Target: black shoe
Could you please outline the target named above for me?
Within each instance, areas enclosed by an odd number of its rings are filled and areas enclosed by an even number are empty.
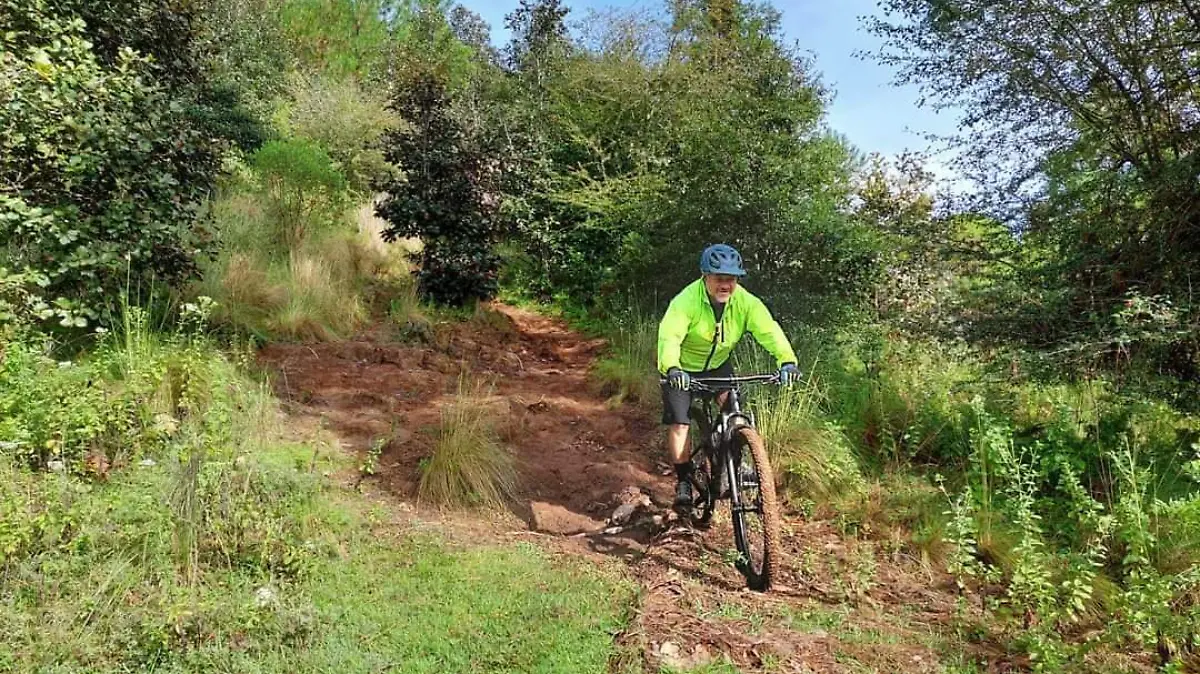
[[[691,483],[686,480],[677,481],[676,492],[674,502],[674,506],[678,508],[689,508],[694,504],[693,489]]]

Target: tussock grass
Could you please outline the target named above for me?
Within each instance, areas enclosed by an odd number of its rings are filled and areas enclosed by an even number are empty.
[[[436,430],[434,451],[422,467],[418,490],[420,500],[448,506],[500,505],[515,493],[517,477],[514,455],[500,442],[496,419],[485,401],[490,388],[464,377],[460,381],[456,397],[442,409],[441,420]]]
[[[308,341],[329,341],[348,336],[366,320],[366,312],[361,300],[354,292],[353,284],[349,279],[354,273],[353,267],[337,269],[338,259],[293,252],[280,283],[288,298],[288,303],[268,319],[266,326],[272,334]]]
[[[789,496],[809,499],[816,503],[826,503],[863,490],[864,484],[857,461],[849,442],[840,429],[820,416],[816,403],[818,394],[815,382],[811,380],[804,384],[781,389],[758,397],[755,408],[759,430],[765,441],[778,479]]]
[[[369,235],[358,232],[348,220],[342,230],[320,230],[303,242],[281,241],[270,235],[269,210],[256,202],[254,197],[242,194],[218,200],[214,210],[226,251],[206,267],[203,279],[191,289],[194,295],[210,296],[218,302],[214,319],[235,332],[247,333],[263,340],[273,338],[306,341],[326,341],[350,336],[363,325],[369,313],[367,308],[368,286],[397,265],[397,258],[375,247]]]
[[[931,567],[943,565],[949,550],[949,544],[946,539],[948,517],[945,495],[927,480],[918,476],[897,472],[885,474],[871,480],[861,489],[838,498],[834,506],[836,511],[835,520],[844,532],[881,542],[886,550],[909,553]]]
[[[610,396],[610,403],[615,405],[627,402],[650,406],[657,403],[660,397],[658,376],[655,371],[657,336],[657,323],[647,319],[634,319],[618,323],[609,334],[609,348],[606,354],[596,362],[591,376],[599,383],[603,395]]]
[[[798,501],[809,501],[818,506],[831,504],[841,498],[854,495],[863,489],[864,481],[851,443],[840,428],[823,416],[821,406],[823,395],[818,381],[811,377],[788,388],[756,388],[750,390],[750,405],[756,415],[756,422],[766,444],[776,476],[787,498]],[[735,351],[735,370],[740,373],[767,373],[776,370],[775,362],[759,348]]]

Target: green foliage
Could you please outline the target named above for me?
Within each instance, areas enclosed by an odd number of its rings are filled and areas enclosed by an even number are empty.
[[[101,351],[66,367],[46,358],[47,344],[29,335],[2,343],[0,388],[0,627],[7,636],[0,648],[0,667],[21,671],[87,672],[150,669],[172,672],[208,670],[289,672],[299,667],[323,671],[335,666],[373,667],[400,658],[430,671],[471,671],[481,662],[517,669],[602,669],[612,648],[611,635],[625,623],[632,589],[592,568],[551,560],[529,547],[458,550],[437,539],[405,533],[325,477],[344,467],[321,447],[280,445],[274,425],[278,412],[262,385],[246,380],[231,361],[214,350],[204,336],[212,304],[199,302],[180,306],[178,327],[168,335],[150,331],[145,313],[131,308]],[[87,424],[114,419],[123,435],[117,445],[103,445]],[[38,438],[54,438],[52,459],[31,467],[27,461]],[[360,637],[377,628],[390,635],[386,645],[360,646]],[[450,634],[454,628],[469,629],[472,643],[429,635]]]
[[[254,155],[253,165],[263,182],[268,202],[268,214],[280,231],[278,239],[291,250],[307,239],[314,228],[329,228],[342,217],[347,205],[345,197],[347,186],[345,178],[334,166],[328,154],[317,145],[301,140],[270,141]]]
[[[815,401],[815,382],[807,385],[789,388],[767,397],[755,406],[759,429],[771,454],[771,461],[777,477],[791,497],[823,502],[844,498],[863,488],[864,484],[853,449],[839,428],[821,417]]]
[[[694,13],[683,12],[669,25],[623,17],[590,26],[594,45],[541,47],[533,43],[509,49],[515,54],[546,52],[520,73],[518,106],[507,125],[518,130],[506,187],[506,213],[515,224],[524,254],[514,260],[520,269],[514,280],[543,298],[564,297],[582,305],[625,292],[647,301],[668,295],[697,274],[697,254],[708,242],[725,241],[738,247],[751,264],[755,290],[775,300],[774,313],[816,321],[832,318],[852,308],[875,271],[869,234],[843,216],[849,196],[850,155],[845,145],[822,130],[823,92],[804,60],[781,45],[775,14],[739,5],[736,30],[724,35],[708,30]]]
[[[998,218],[1022,235],[1005,282],[978,304],[986,336],[1004,344],[1014,342],[1045,351],[1048,359],[1073,371],[1085,366],[1124,370],[1134,360],[1194,383],[1197,371],[1196,325],[1191,304],[1192,273],[1197,261],[1195,209],[1200,168],[1194,148],[1200,131],[1179,109],[1194,100],[1200,75],[1187,45],[1200,33],[1196,12],[1187,0],[1171,0],[1146,8],[1117,0],[1038,3],[923,0],[889,0],[883,4],[884,16],[868,24],[888,44],[880,60],[899,69],[899,80],[920,86],[931,103],[963,110],[959,168],[981,181],[982,190],[955,207]],[[1127,302],[1152,297],[1175,304],[1181,316],[1147,343],[1129,342],[1113,320]]]
[[[90,3],[48,5],[42,0],[4,3],[3,10],[11,25],[0,37],[0,77],[6,84],[0,92],[0,245],[10,265],[36,273],[42,282],[24,288],[47,305],[36,312],[40,318],[55,318],[64,327],[81,327],[99,318],[105,301],[131,280],[176,283],[194,273],[193,254],[205,243],[197,227],[198,208],[216,172],[221,145],[206,114],[218,113],[175,67],[185,67],[191,57],[191,19],[151,2],[130,4],[154,19],[146,24]],[[165,24],[177,31],[155,48],[173,47],[170,59],[151,60],[152,51],[136,51],[153,43],[153,30]]]
[[[495,197],[489,188],[492,172],[485,155],[452,111],[446,82],[433,72],[421,70],[399,86],[393,106],[411,126],[390,135],[387,157],[391,162],[406,166],[406,179],[386,185],[386,197],[376,210],[389,224],[382,237],[391,242],[403,237],[419,237],[423,244],[418,280],[421,294],[437,303],[460,306],[495,295],[498,260],[493,250],[500,232],[493,214]]]
[[[336,169],[346,176],[349,187],[359,194],[369,195],[373,185],[397,177],[397,167],[387,162],[383,154],[381,142],[384,135],[397,129],[401,123],[400,118],[387,108],[384,98],[373,96],[353,80],[335,80],[330,78],[315,77],[297,80],[293,88],[294,101],[286,109],[286,126],[294,137],[316,143],[330,155]]]
[[[355,77],[361,80],[382,76],[391,45],[388,18],[399,16],[398,10],[406,4],[387,0],[353,0],[346,2],[336,2],[328,0],[293,0],[282,4],[275,10],[280,12],[280,23],[302,71],[317,74],[326,74],[341,78]]]
[[[22,326],[32,320],[35,314],[55,310],[28,289],[31,287],[38,287],[49,282],[43,275],[29,271],[14,273],[7,269],[0,267],[0,331]],[[69,314],[64,314],[63,318],[70,318]]]
[[[244,94],[244,103],[253,107],[259,119],[268,119],[272,100],[284,91],[285,77],[293,60],[279,12],[284,3],[279,0],[209,0],[206,4],[204,22],[208,40],[207,60],[215,81],[224,83]]]
[[[596,362],[592,376],[600,385],[602,393],[610,397],[610,403],[619,404],[625,402],[635,403],[645,407],[657,406],[660,396],[659,380],[653,365],[656,361],[657,323],[631,314],[630,319],[615,321],[604,329],[609,341],[607,353]]]

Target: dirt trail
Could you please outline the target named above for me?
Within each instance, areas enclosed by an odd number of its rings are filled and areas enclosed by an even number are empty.
[[[469,322],[439,327],[430,346],[397,344],[382,327],[349,342],[317,345],[270,345],[260,353],[261,362],[276,373],[277,391],[298,423],[317,421],[351,451],[363,453],[379,438],[386,442],[380,462],[382,484],[399,499],[413,500],[419,461],[429,454],[441,407],[455,395],[462,370],[493,381],[494,391],[485,404],[496,406],[505,439],[518,458],[521,491],[510,512],[488,515],[418,511],[417,515],[478,538],[526,536],[560,552],[619,560],[643,586],[641,610],[633,628],[621,637],[625,657],[643,661],[652,672],[662,664],[685,670],[727,657],[742,671],[807,672],[939,672],[954,664],[964,650],[951,631],[964,622],[948,577],[879,544],[842,539],[828,522],[808,522],[793,513],[785,519],[784,533],[786,553],[777,589],[766,595],[748,592],[729,561],[732,544],[727,515],[720,511],[713,527],[702,533],[671,524],[667,507],[674,483],[659,446],[659,429],[649,411],[610,406],[589,381],[588,372],[604,342],[582,338],[560,322],[513,307],[498,305]],[[971,660],[987,655],[991,672],[1017,666],[975,648]]]

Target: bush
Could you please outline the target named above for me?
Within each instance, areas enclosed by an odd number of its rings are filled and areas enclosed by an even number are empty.
[[[6,25],[0,38],[0,136],[0,252],[14,269],[35,271],[41,279],[25,288],[44,302],[35,314],[67,327],[81,327],[100,318],[105,302],[127,284],[178,283],[195,273],[194,253],[206,244],[197,216],[218,168],[223,143],[204,118],[219,114],[220,100],[204,101],[203,93],[173,78],[175,72],[136,49],[162,48],[146,35],[169,24],[173,32],[157,36],[179,50],[165,61],[184,63],[193,57],[191,15],[149,2],[131,4],[156,20],[128,22],[87,3],[49,5],[43,0],[0,2]]]
[[[345,212],[348,207],[347,183],[344,177],[334,166],[328,154],[316,144],[302,140],[284,140],[267,142],[253,157],[253,165],[264,184],[267,210],[271,223],[275,228],[277,249],[291,251],[319,232],[331,229],[345,220]]]
[[[411,125],[390,135],[387,159],[406,168],[406,178],[386,185],[386,199],[377,207],[378,214],[390,224],[382,234],[387,242],[406,237],[419,237],[424,244],[418,276],[421,294],[437,303],[460,306],[495,296],[499,260],[493,249],[501,233],[494,216],[496,196],[489,188],[494,171],[477,140],[455,116],[445,83],[435,73],[423,72],[413,75],[399,87],[393,106]]]
[[[346,176],[349,187],[359,194],[370,195],[375,184],[398,177],[398,167],[388,162],[382,151],[382,140],[385,135],[398,129],[403,122],[400,117],[387,108],[385,99],[373,97],[352,79],[339,80],[328,77],[314,77],[306,79],[297,79],[293,86],[293,101],[286,109],[286,126],[293,136],[317,144],[330,154],[336,169]]]

